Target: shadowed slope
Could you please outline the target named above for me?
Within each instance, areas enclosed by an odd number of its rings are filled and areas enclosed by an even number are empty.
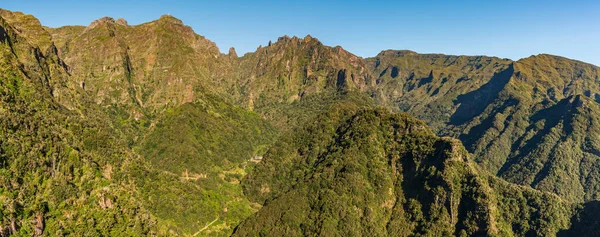
[[[542,190],[554,192],[571,201],[593,200],[599,196],[595,183],[597,172],[594,163],[597,159],[594,146],[598,142],[597,123],[598,105],[595,101],[600,90],[599,81],[600,69],[592,65],[560,57],[545,55],[534,56],[515,62],[493,58],[437,55],[422,55],[407,51],[385,51],[376,57],[368,60],[374,72],[379,73],[378,85],[375,95],[381,102],[414,114],[434,127],[437,133],[458,137],[482,167],[512,182],[531,186]]]
[[[449,125],[455,126],[460,125],[482,112],[488,102],[494,99],[496,95],[507,81],[512,69],[510,60],[488,57],[455,56],[432,54],[420,54],[410,51],[398,51],[388,50],[382,52],[374,58],[367,59],[370,70],[377,76],[377,85],[373,89],[374,97],[383,104],[412,114],[428,123],[438,133],[446,134]]]

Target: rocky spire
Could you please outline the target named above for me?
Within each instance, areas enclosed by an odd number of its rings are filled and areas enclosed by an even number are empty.
[[[228,53],[229,57],[233,58],[237,58],[238,56],[234,47],[230,47]]]

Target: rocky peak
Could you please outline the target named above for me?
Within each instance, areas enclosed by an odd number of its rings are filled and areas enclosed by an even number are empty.
[[[92,29],[99,25],[107,23],[113,23],[114,25],[115,21],[114,18],[106,16],[92,22],[88,27],[88,29]]]
[[[277,42],[283,42],[291,40],[289,39],[291,38],[287,35],[286,35],[279,37]]]
[[[42,52],[46,52],[52,44],[52,40],[50,35],[42,26],[39,20],[32,15],[0,9],[0,17],[7,24],[16,31],[16,33],[23,37],[28,39],[29,43],[36,47],[39,47]]]
[[[539,54],[537,55],[533,55],[529,57],[520,59],[516,62],[526,64],[534,64],[542,66],[551,66],[557,68],[580,67],[598,68],[595,65],[580,61],[560,56],[548,54]]]
[[[122,18],[118,18],[116,21],[117,24],[124,26],[129,26],[127,21],[126,20]]]
[[[314,39],[316,40],[316,38],[314,38],[309,34],[305,36],[303,40],[305,41],[303,42],[309,42]]]
[[[309,34],[303,38],[300,38],[296,36],[290,37],[287,35],[278,38],[277,42],[271,44],[271,42],[267,45],[271,46],[272,45],[277,47],[278,48],[282,48],[280,47],[286,48],[290,46],[293,47],[298,47],[310,45],[313,46],[323,46],[323,45],[318,39],[313,37]]]
[[[234,47],[230,47],[228,53],[229,56],[233,58],[237,58],[238,56]]]
[[[23,12],[5,10],[0,8],[0,17],[4,18],[4,19],[13,24],[17,23],[18,24],[26,24],[37,25],[41,25],[38,19],[33,16],[34,15],[27,14],[21,13]]]
[[[159,21],[164,22],[172,23],[173,24],[184,25],[182,21],[179,19],[169,14],[164,14],[166,15],[162,15],[159,19]]]
[[[419,54],[415,52],[408,50],[383,50],[385,51],[381,51],[377,56],[377,57],[390,56],[414,56]]]

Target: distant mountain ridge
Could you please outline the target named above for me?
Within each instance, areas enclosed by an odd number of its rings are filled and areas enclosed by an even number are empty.
[[[396,54],[392,58],[384,54],[371,61],[371,65],[381,64],[374,70],[381,70],[380,81],[383,86],[379,93],[384,96],[395,96],[391,100],[384,97],[379,99],[385,104],[390,104],[423,119],[441,134],[460,138],[470,152],[474,153],[474,159],[489,171],[516,183],[527,185],[556,193],[572,201],[591,201],[598,192],[594,186],[597,168],[594,164],[599,157],[595,151],[597,146],[596,117],[600,68],[592,65],[555,56],[543,55],[535,56],[514,62],[495,58],[433,55],[416,55]],[[400,68],[409,67],[395,79],[386,68]]]

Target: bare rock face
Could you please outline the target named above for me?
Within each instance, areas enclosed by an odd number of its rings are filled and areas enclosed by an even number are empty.
[[[39,212],[37,214],[36,212],[35,225],[35,235],[33,236],[42,236],[44,229],[44,218],[43,213]]]
[[[228,53],[229,57],[234,58],[238,58],[238,56],[234,47],[232,47],[230,48]]]
[[[115,23],[115,21],[112,17],[108,17],[106,16],[92,22],[88,27],[88,29],[92,29],[96,27],[101,24],[106,23]]]
[[[304,41],[304,42],[308,42],[312,40],[312,39],[316,39],[314,38],[309,34],[305,36]]]
[[[116,22],[118,24],[124,26],[129,26],[127,21],[126,20],[122,18],[118,18]]]

